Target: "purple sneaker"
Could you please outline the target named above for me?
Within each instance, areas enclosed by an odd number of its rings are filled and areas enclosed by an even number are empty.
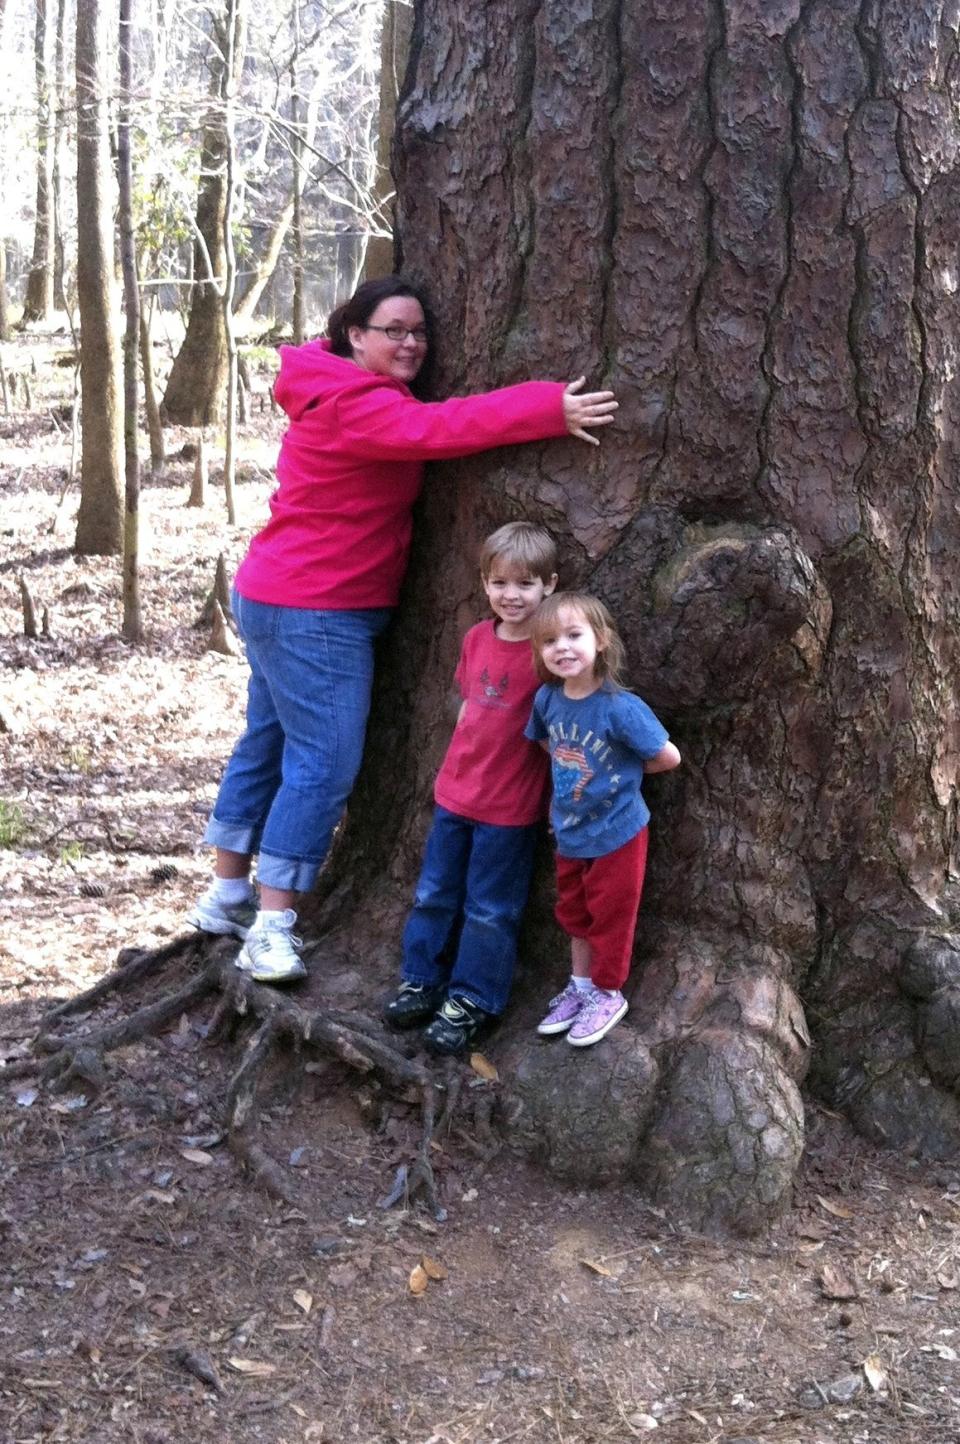
[[[594,989],[587,997],[586,1005],[581,1008],[567,1035],[568,1043],[576,1047],[584,1047],[595,1043],[604,1037],[623,1017],[629,1008],[626,1000],[619,991],[610,992]]]
[[[548,1036],[565,1032],[571,1027],[586,1003],[592,996],[592,990],[580,990],[570,981],[563,991],[550,1001],[549,1011],[537,1027],[538,1034]]]

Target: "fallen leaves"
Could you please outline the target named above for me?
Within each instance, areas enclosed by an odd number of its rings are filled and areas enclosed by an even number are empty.
[[[239,1357],[231,1357],[227,1359],[228,1366],[236,1372],[249,1377],[269,1377],[277,1373],[277,1366],[263,1361],[246,1359]]]
[[[817,1194],[817,1201],[826,1212],[839,1219],[844,1220],[851,1220],[854,1216],[854,1212],[845,1205],[826,1198]]]
[[[199,1166],[207,1167],[214,1163],[214,1159],[213,1155],[203,1149],[195,1148],[184,1148],[180,1150],[181,1156],[186,1160]]]
[[[606,1278],[613,1277],[612,1271],[601,1263],[585,1258],[581,1258],[580,1263],[589,1270],[598,1275]]]
[[[424,1254],[420,1262],[412,1270],[408,1278],[408,1284],[409,1292],[415,1297],[421,1297],[426,1291],[431,1281],[442,1281],[448,1277],[448,1271],[445,1265]]]
[[[470,1056],[469,1062],[472,1069],[478,1076],[486,1081],[493,1082],[499,1081],[499,1073],[495,1066],[482,1054],[474,1051]]]
[[[881,1359],[878,1355],[872,1354],[863,1361],[863,1372],[873,1392],[883,1392],[889,1387],[889,1377]]]
[[[818,1275],[818,1280],[823,1297],[833,1300],[844,1301],[857,1299],[859,1295],[859,1290],[855,1281],[838,1268],[826,1262],[821,1269]]]

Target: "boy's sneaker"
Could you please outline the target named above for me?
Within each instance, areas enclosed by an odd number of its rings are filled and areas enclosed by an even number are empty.
[[[572,1025],[592,995],[592,989],[578,989],[571,980],[562,992],[550,1000],[548,1012],[537,1027],[538,1034],[548,1036],[566,1032]]]
[[[389,1026],[399,1030],[416,1027],[432,1018],[442,1003],[445,989],[406,981],[401,983],[399,990],[383,1008],[382,1017]]]
[[[487,1013],[467,998],[448,997],[423,1035],[424,1044],[431,1053],[442,1055],[454,1055],[465,1051],[481,1033],[493,1015]]]
[[[227,904],[214,898],[212,886],[196,902],[186,918],[187,925],[203,932],[218,935],[231,935],[244,940],[257,915],[257,901],[254,893],[239,903]]]
[[[619,991],[609,992],[595,988],[587,997],[587,1002],[581,1009],[566,1038],[572,1046],[584,1047],[595,1043],[605,1036],[623,1017],[629,1008],[626,1000]]]
[[[266,920],[261,913],[256,926],[248,931],[244,945],[236,960],[235,966],[250,975],[255,981],[274,984],[290,982],[306,976],[306,970],[299,955],[303,941],[290,931],[298,915],[290,908]]]

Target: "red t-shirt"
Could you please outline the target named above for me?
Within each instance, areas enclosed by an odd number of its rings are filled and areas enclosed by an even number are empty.
[[[544,815],[550,762],[543,749],[523,736],[539,681],[535,672],[530,641],[504,642],[496,633],[492,619],[474,626],[465,636],[455,677],[466,706],[452,737],[435,783],[435,801],[447,810],[477,822],[505,826],[531,825]]]

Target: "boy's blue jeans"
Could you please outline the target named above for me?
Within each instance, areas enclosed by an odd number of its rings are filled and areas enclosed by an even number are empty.
[[[314,882],[355,781],[362,757],[373,677],[373,642],[389,621],[390,608],[342,611],[291,608],[250,601],[233,591],[234,612],[250,666],[246,728],[230,757],[204,838],[207,843],[242,854],[259,854],[258,881],[274,888],[305,892]]]
[[[502,1014],[507,1004],[515,964],[517,932],[529,890],[538,826],[498,826],[472,821],[437,806],[425,853],[413,907],[403,933],[402,980],[432,987],[446,984],[449,995],[466,998],[490,1014]],[[462,919],[452,970],[444,953]]]

